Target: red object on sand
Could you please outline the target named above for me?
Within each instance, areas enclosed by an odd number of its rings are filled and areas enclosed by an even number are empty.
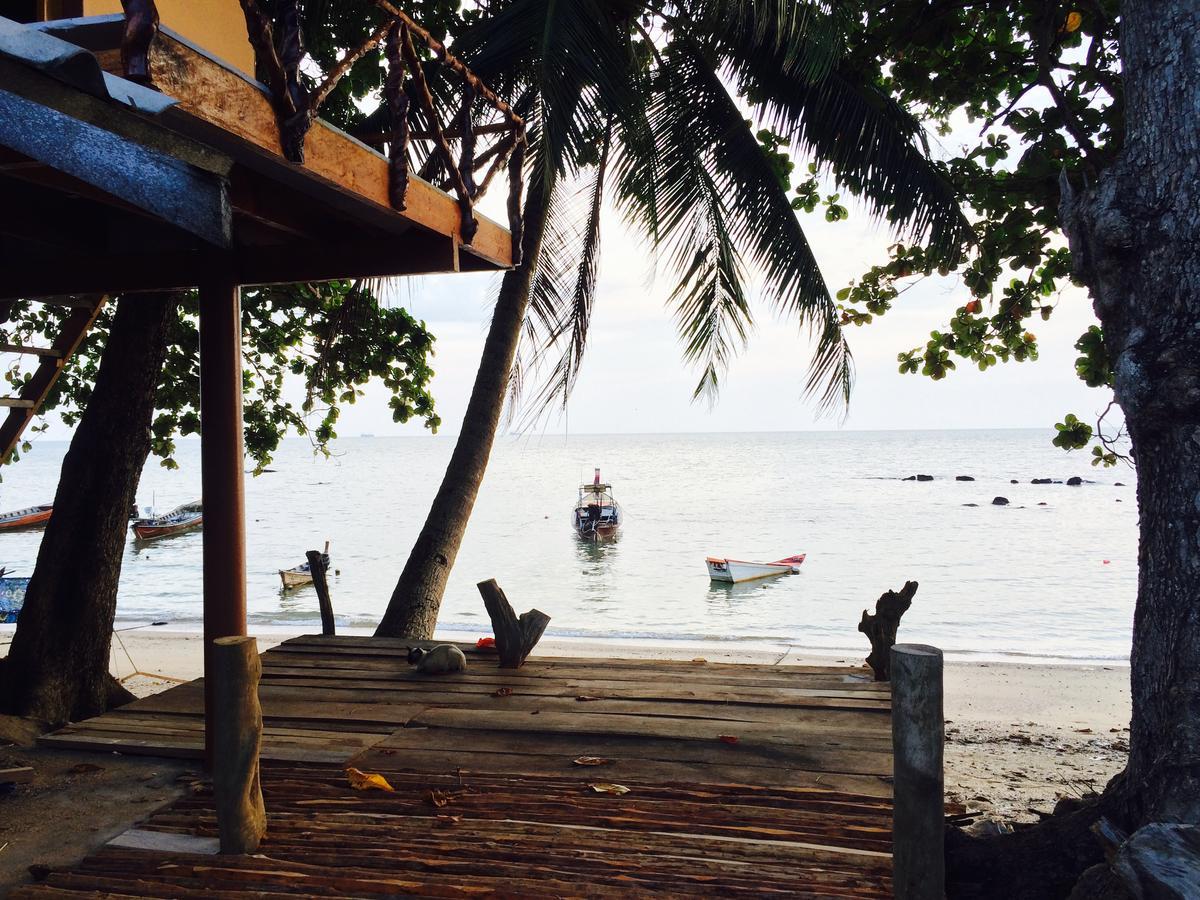
[[[476,645],[477,649],[494,649],[496,646],[495,637],[482,637],[477,640]]]

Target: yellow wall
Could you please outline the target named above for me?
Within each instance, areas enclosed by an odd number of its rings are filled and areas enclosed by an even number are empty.
[[[234,66],[250,76],[254,75],[254,54],[247,37],[245,20],[238,0],[156,0],[162,25],[178,33],[213,55]],[[122,12],[120,0],[84,0],[84,16],[96,16]]]

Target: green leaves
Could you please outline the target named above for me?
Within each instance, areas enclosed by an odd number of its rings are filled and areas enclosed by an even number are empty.
[[[1111,387],[1113,382],[1113,374],[1103,333],[1099,326],[1093,325],[1077,340],[1074,346],[1082,355],[1075,360],[1075,369],[1077,374],[1089,387]]]
[[[1073,414],[1067,414],[1064,421],[1055,425],[1056,435],[1052,441],[1053,445],[1066,450],[1081,449],[1089,444],[1093,435],[1093,429],[1091,425],[1081,421]]]

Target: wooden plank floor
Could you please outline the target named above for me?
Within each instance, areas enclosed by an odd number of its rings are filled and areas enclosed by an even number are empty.
[[[784,893],[808,896],[888,897],[890,889],[890,695],[861,670],[839,667],[764,666],[612,659],[535,658],[516,672],[498,670],[493,657],[471,656],[467,673],[435,678],[417,676],[404,660],[407,642],[360,637],[300,637],[264,653],[261,693],[265,724],[263,782],[269,821],[267,839],[256,857],[223,857],[168,850],[108,845],[77,868],[12,896],[64,896],[100,892],[125,896],[395,895],[610,896],[662,892],[686,895]],[[51,746],[176,756],[199,756],[202,744],[202,684],[195,681],[43,738]],[[171,835],[211,837],[216,834],[210,797],[200,792],[152,818],[140,830]],[[343,770],[348,765],[387,776],[394,793],[353,791]],[[629,788],[621,795],[598,793],[589,786],[606,782]],[[603,758],[601,766],[579,766],[582,757]]]

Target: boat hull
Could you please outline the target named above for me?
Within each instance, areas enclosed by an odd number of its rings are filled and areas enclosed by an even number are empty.
[[[722,558],[706,558],[706,564],[710,579],[717,582],[737,583],[797,573],[804,558],[803,554],[770,563],[760,563]]]
[[[184,523],[175,523],[168,525],[146,525],[134,524],[133,530],[137,540],[146,541],[181,534],[201,528],[203,523],[202,518]]]
[[[293,569],[291,570],[279,570],[282,586],[286,589],[301,587],[313,583],[313,577],[310,571],[301,571]]]
[[[44,526],[52,514],[52,506],[46,505],[0,516],[0,531],[29,529]]]

